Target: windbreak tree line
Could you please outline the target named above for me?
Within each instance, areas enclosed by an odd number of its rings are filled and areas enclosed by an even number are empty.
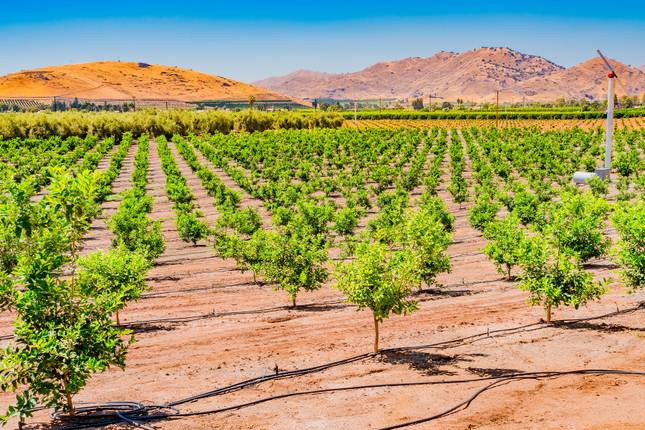
[[[163,135],[169,138],[174,135],[203,134],[239,132],[248,132],[281,129],[337,128],[343,125],[344,120],[340,115],[332,113],[320,113],[278,112],[272,113],[247,110],[235,113],[214,110],[201,112],[182,110],[160,111],[149,109],[125,113],[99,112],[7,113],[0,115],[0,135],[3,139],[20,138],[39,138],[46,139],[52,136],[58,136],[64,139],[73,136],[83,137],[91,135],[101,138],[121,135],[128,132],[136,137],[145,134],[155,136]]]

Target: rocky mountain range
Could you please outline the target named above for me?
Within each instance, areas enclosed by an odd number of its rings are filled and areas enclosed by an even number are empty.
[[[395,61],[381,62],[356,72],[336,74],[300,70],[285,76],[268,78],[253,83],[258,86],[295,97],[310,99],[325,98],[338,99],[407,99],[435,95],[449,101],[460,99],[479,102],[494,101],[499,89],[501,102],[534,101],[549,101],[557,98],[599,100],[606,97],[606,67],[598,57],[566,69],[540,56],[526,54],[507,48],[490,48],[486,47],[460,53],[442,51],[430,57],[413,57]],[[619,75],[618,94],[639,95],[645,93],[645,70],[609,60]]]

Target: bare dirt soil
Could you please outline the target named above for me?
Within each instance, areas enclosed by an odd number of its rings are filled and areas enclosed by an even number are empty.
[[[253,283],[252,274],[237,272],[233,261],[220,259],[206,242],[193,246],[181,242],[175,229],[173,208],[164,191],[164,178],[155,143],[151,142],[149,193],[155,197],[153,215],[162,220],[168,248],[148,277],[153,290],[121,312],[121,321],[134,330],[138,341],[129,350],[126,371],[115,369],[96,376],[75,400],[82,403],[127,400],[160,404],[258,376],[331,362],[371,351],[373,338],[372,317],[367,311],[359,312],[331,287],[300,295],[297,309],[289,309],[287,294]],[[216,409],[266,397],[299,391],[387,383],[445,381],[502,375],[520,371],[555,371],[581,369],[621,369],[642,370],[645,359],[645,308],[634,309],[645,300],[644,292],[628,295],[616,280],[603,300],[579,310],[561,309],[554,311],[555,320],[601,316],[576,323],[547,325],[540,322],[544,311],[526,304],[526,295],[501,277],[481,251],[485,240],[468,225],[466,208],[451,203],[443,182],[440,193],[457,219],[454,243],[449,247],[453,269],[438,280],[446,287],[418,293],[420,309],[411,315],[390,317],[381,327],[381,348],[412,347],[405,351],[389,352],[309,375],[267,382],[222,396],[208,398],[181,406],[182,412]],[[645,429],[645,378],[634,376],[591,376],[571,375],[551,379],[514,381],[484,393],[462,411],[415,427],[421,429]],[[381,428],[434,415],[462,402],[491,381],[469,383],[356,389],[285,398],[219,414],[149,423],[158,429],[334,429]],[[213,223],[218,215],[203,187],[179,156],[177,162],[190,185],[206,218]],[[603,259],[588,266],[597,277],[618,277],[611,262]],[[107,246],[109,230],[92,229],[93,244]],[[436,346],[429,345],[489,332],[472,340]],[[10,332],[9,319],[1,319],[2,335]],[[1,394],[0,408],[4,409],[12,397]],[[42,424],[50,422],[43,411],[34,419]],[[524,328],[495,334],[495,330],[530,325]],[[115,193],[126,185],[121,177]],[[133,150],[124,164],[130,167]]]

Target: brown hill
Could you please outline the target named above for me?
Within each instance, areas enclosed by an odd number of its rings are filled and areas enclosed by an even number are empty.
[[[275,77],[259,81],[255,84],[286,94],[303,98],[364,99],[406,99],[434,94],[441,96],[446,100],[453,101],[458,98],[474,101],[491,101],[495,99],[495,90],[501,90],[501,101],[539,100],[544,101],[562,97],[573,98],[602,98],[606,88],[604,71],[599,68],[596,60],[567,69],[539,56],[529,55],[507,48],[481,48],[462,53],[442,52],[427,58],[409,58],[397,61],[379,63],[357,72],[341,74],[330,74],[307,71],[299,71],[283,77]],[[616,63],[619,75],[636,94],[645,86],[640,70]]]
[[[523,97],[540,100],[552,100],[560,97],[569,98],[586,98],[590,100],[600,100],[606,98],[607,86],[607,71],[606,66],[600,58],[594,58],[564,70],[556,72],[544,77],[531,78],[516,85],[509,90],[517,97]],[[621,95],[639,95],[645,92],[645,73],[637,68],[631,67],[614,60],[608,60],[620,78],[616,88],[616,94]]]
[[[19,72],[0,77],[0,97],[59,97],[87,99],[130,99],[134,97],[138,99],[165,99],[185,101],[210,100],[247,100],[252,94],[258,100],[288,100],[289,98],[278,93],[234,80],[181,68],[132,62],[116,62],[106,61],[89,63],[55,66]]]

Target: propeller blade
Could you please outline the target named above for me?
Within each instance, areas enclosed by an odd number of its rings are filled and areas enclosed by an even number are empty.
[[[597,49],[597,52],[603,61],[610,72],[613,73],[616,82],[624,92],[626,96],[631,94],[630,93],[620,79],[618,79],[618,76],[614,69],[610,64],[606,57],[602,54],[600,50]]]
[[[609,70],[609,71],[613,73],[615,77],[618,77],[617,73],[615,71],[606,58],[601,52],[598,48],[597,51],[597,52]]]

